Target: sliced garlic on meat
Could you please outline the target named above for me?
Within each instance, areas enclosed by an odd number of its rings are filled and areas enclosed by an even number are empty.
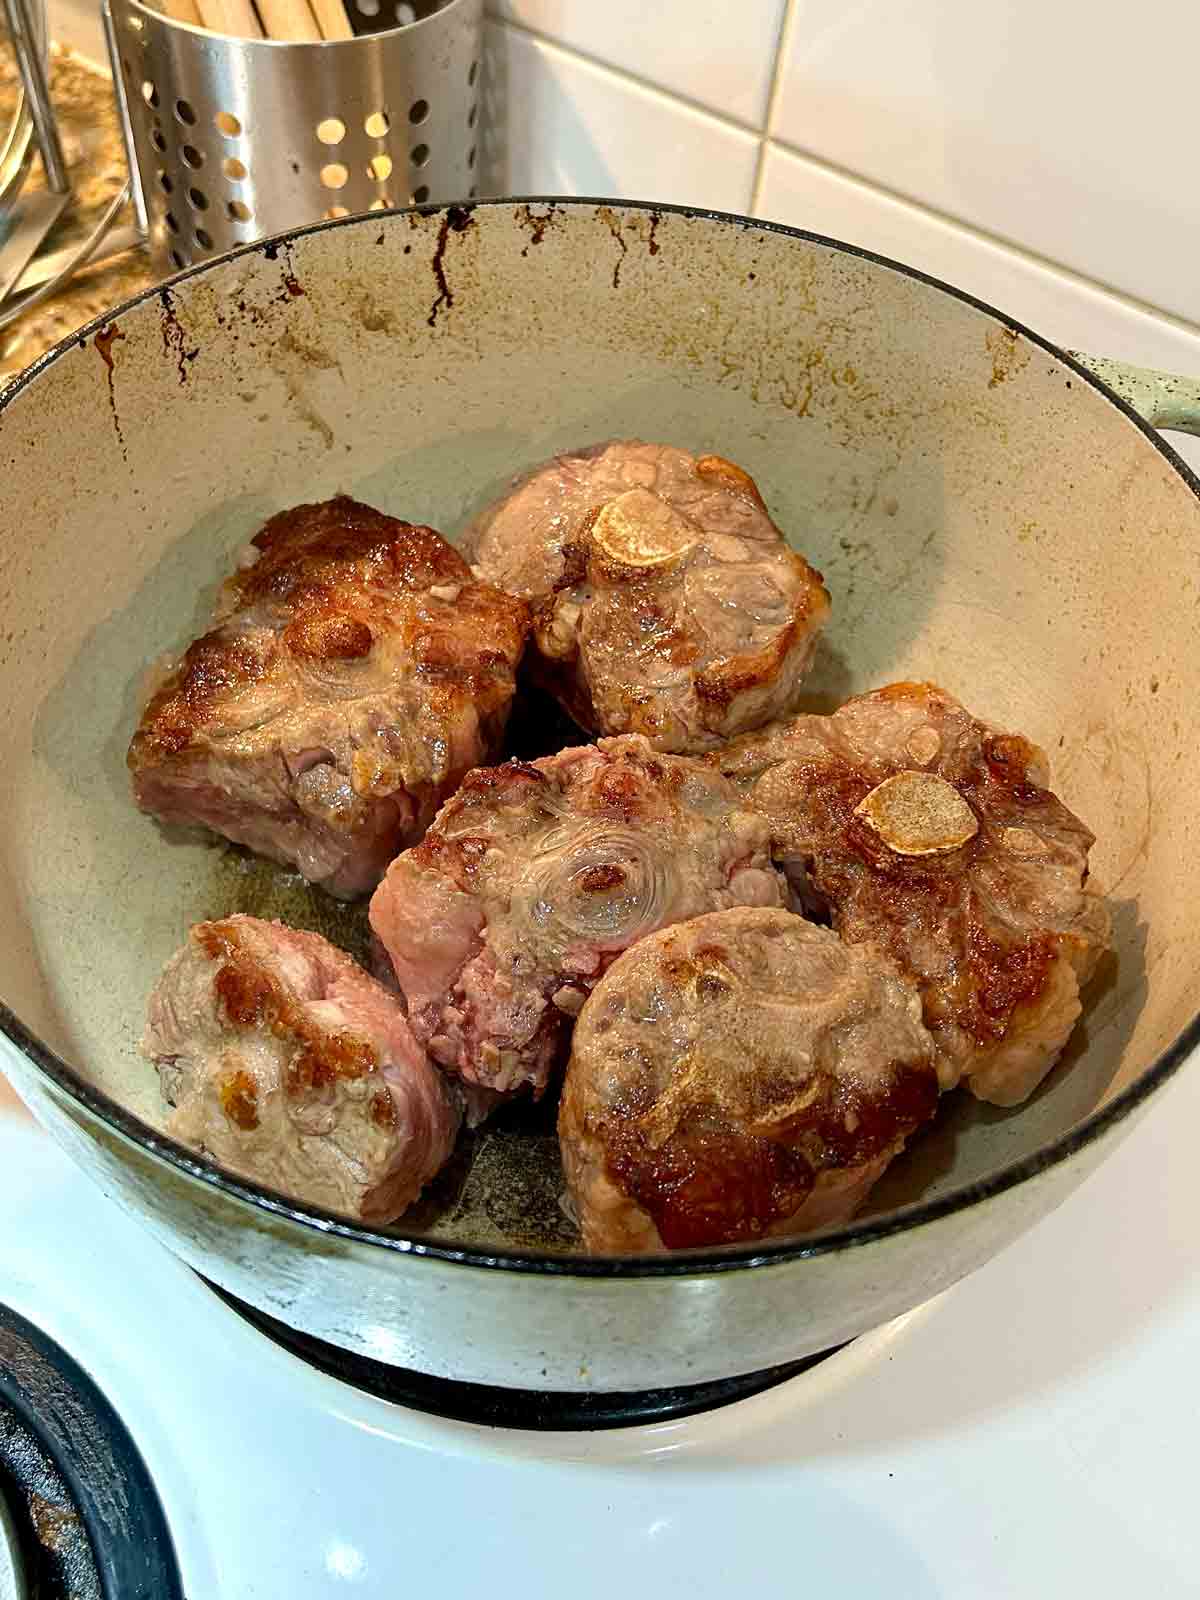
[[[954,850],[976,835],[979,825],[976,816],[959,792],[949,783],[934,773],[906,770],[887,779],[871,791],[855,810],[894,853],[906,856],[922,856]]]

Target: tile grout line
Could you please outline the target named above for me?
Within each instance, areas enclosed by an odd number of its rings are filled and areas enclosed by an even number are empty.
[[[760,204],[767,157],[778,101],[782,91],[782,79],[798,9],[797,0],[786,0],[776,41],[772,72],[759,140],[759,145],[750,199],[750,213],[757,215]]]
[[[1127,309],[1148,316],[1188,336],[1200,338],[1200,322],[1195,322],[1040,252],[869,178],[862,174],[780,139],[764,136],[764,145],[775,145],[781,152],[818,170],[860,188],[872,199],[884,199],[911,211],[920,219],[933,220],[964,235],[970,242],[985,244],[1060,276],[1075,285],[1104,295]]]
[[[1127,309],[1152,318],[1189,337],[1200,338],[1200,325],[1034,250],[866,177],[862,174],[771,135],[781,87],[782,71],[798,13],[798,0],[788,0],[778,39],[770,95],[761,128],[714,110],[702,102],[603,61],[526,24],[517,22],[488,8],[488,20],[497,27],[528,38],[615,79],[648,90],[681,107],[708,118],[726,129],[753,135],[758,143],[750,211],[756,213],[760,202],[767,155],[773,144],[783,153],[862,189],[870,198],[885,199],[911,210],[917,217],[932,220],[955,229],[972,242],[986,244],[1060,276],[1072,284],[1103,295]]]
[[[635,73],[616,66],[524,23],[516,21],[489,9],[486,18],[494,25],[530,39],[612,77],[663,97],[719,124],[727,129],[750,135],[761,142],[764,129],[729,114],[718,111],[701,101]]]

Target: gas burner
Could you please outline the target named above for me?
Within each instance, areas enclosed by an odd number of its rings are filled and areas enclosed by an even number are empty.
[[[79,1365],[55,1342],[7,1307],[0,1305],[0,1599],[75,1600],[184,1600],[171,1539],[159,1499],[132,1438],[107,1400]]]
[[[841,1346],[789,1363],[722,1380],[643,1391],[577,1393],[508,1388],[435,1377],[356,1354],[292,1328],[203,1279],[210,1289],[228,1306],[267,1337],[318,1370],[377,1398],[452,1421],[528,1431],[584,1431],[647,1425],[691,1416],[746,1399],[794,1378],[834,1354]]]

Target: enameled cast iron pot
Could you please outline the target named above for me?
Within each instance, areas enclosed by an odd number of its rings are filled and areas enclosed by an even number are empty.
[[[1134,403],[1119,399],[1073,358],[992,310],[917,273],[824,239],[738,218],[597,202],[497,201],[468,209],[376,215],[317,228],[216,261],[124,306],[41,361],[0,400],[3,538],[0,542],[0,873],[3,1064],[39,1116],[93,1178],[203,1274],[248,1303],[345,1349],[439,1376],[549,1389],[639,1389],[746,1373],[828,1347],[913,1306],[980,1264],[1062,1200],[1120,1140],[1198,1042],[1199,917],[1200,485],[1148,424],[1194,422],[1195,386],[1115,373]],[[1055,787],[1098,833],[1093,872],[1112,898],[1116,939],[1068,1057],[1029,1106],[1007,1113],[952,1096],[936,1125],[893,1170],[858,1223],[800,1242],[635,1262],[564,1255],[549,1127],[494,1129],[410,1227],[374,1233],[228,1177],[164,1137],[154,1074],[135,1052],[148,987],[192,920],[243,907],[355,932],[314,896],[210,843],[167,838],[131,805],[123,762],[145,664],[192,633],[235,550],[274,509],[341,490],[451,533],[514,473],[558,449],[634,435],[728,455],[752,472],[781,525],[826,576],[836,609],[809,698],[819,708],[896,677],[935,678],[986,719],[1025,732],[1052,752]]]

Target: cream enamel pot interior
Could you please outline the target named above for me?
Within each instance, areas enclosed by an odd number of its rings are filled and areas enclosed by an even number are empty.
[[[0,400],[4,484],[0,639],[2,811],[4,1066],[37,1113],[92,1177],[210,1280],[296,1328],[389,1363],[486,1383],[560,1389],[634,1389],[745,1373],[825,1348],[909,1308],[976,1267],[1064,1198],[1119,1140],[1196,1044],[1200,882],[1196,708],[1200,701],[1200,502],[1196,480],[1133,409],[1067,355],[988,308],[913,272],[827,240],[737,218],[596,202],[496,201],[468,209],[376,215],[311,230],[219,260],[123,307],[40,362]],[[1117,940],[1065,1062],[1026,1108],[1006,1113],[951,1096],[937,1124],[892,1170],[857,1224],[800,1242],[633,1263],[565,1254],[549,1125],[502,1125],[484,1137],[414,1220],[376,1234],[227,1177],[163,1137],[154,1074],[135,1052],[147,989],[192,920],[234,909],[274,910],[354,939],[361,923],[214,844],[167,836],[131,807],[123,761],[146,664],[191,634],[236,549],[270,511],[344,489],[394,513],[453,531],[514,472],[553,450],[634,434],[731,456],[755,475],[779,523],[826,575],[836,609],[809,694],[818,708],[891,678],[934,678],[991,721],[1026,732],[1052,752],[1055,787],[1098,833],[1093,874],[1111,896]],[[1194,391],[1134,376],[1130,396],[1164,421],[1191,422]]]

